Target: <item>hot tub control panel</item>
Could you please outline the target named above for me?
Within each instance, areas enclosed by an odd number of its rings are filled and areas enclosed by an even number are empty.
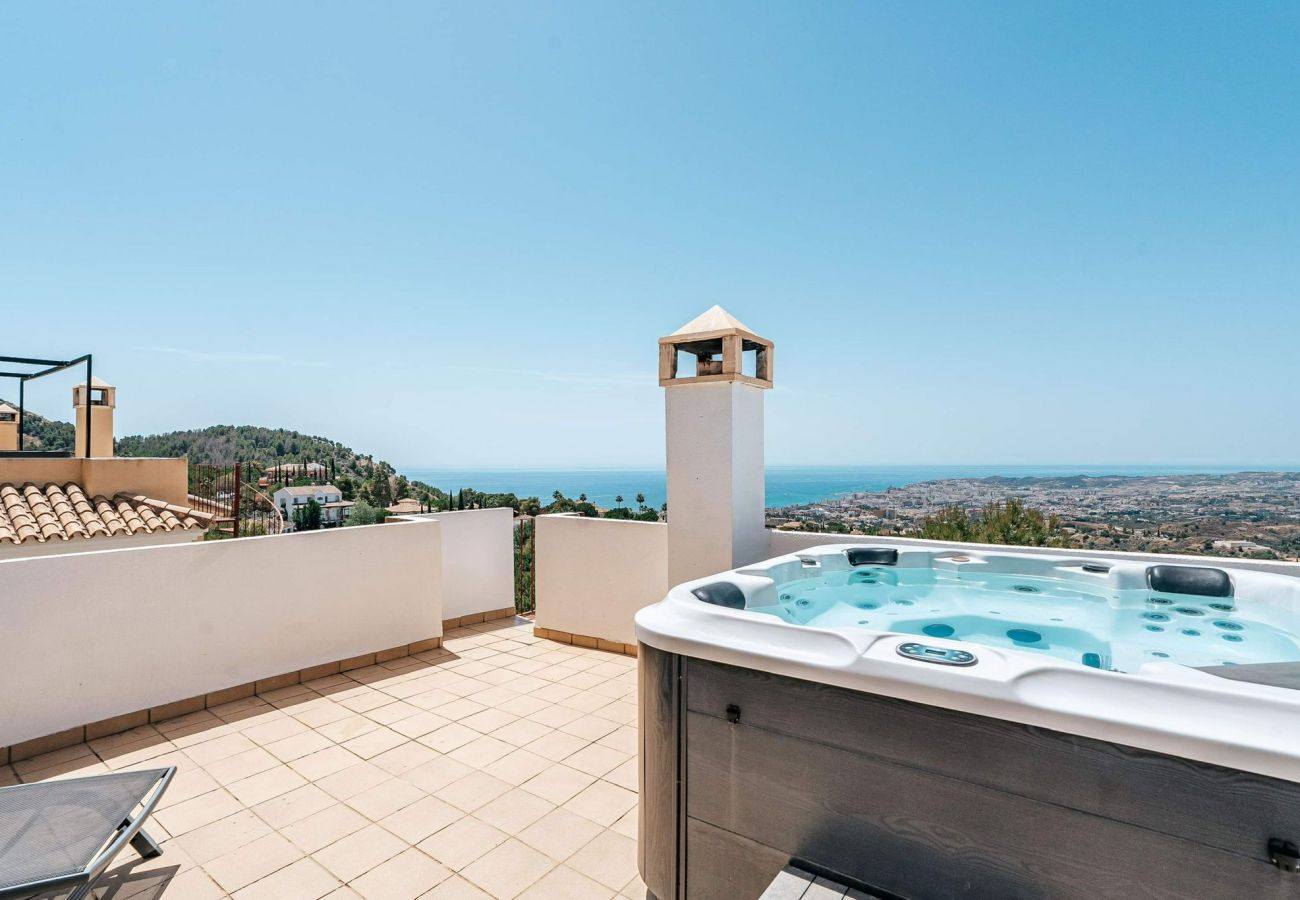
[[[943,665],[958,666],[970,666],[979,662],[975,654],[962,650],[936,647],[914,642],[907,642],[898,646],[897,650],[898,654],[907,658]]]

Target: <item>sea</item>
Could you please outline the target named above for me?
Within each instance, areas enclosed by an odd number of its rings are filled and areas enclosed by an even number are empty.
[[[1135,465],[970,465],[924,466],[887,465],[869,466],[773,466],[766,467],[766,502],[769,508],[804,504],[865,491],[878,491],[925,481],[991,477],[1036,477],[1125,475],[1136,476],[1183,474],[1226,474],[1243,471],[1296,471],[1300,466],[1240,465],[1223,466]],[[602,507],[613,507],[621,494],[626,505],[634,506],[637,494],[644,494],[647,505],[657,508],[666,501],[666,475],[662,469],[628,468],[558,469],[477,469],[410,466],[397,468],[400,473],[446,490],[465,488],[494,493],[513,493],[521,497],[537,496],[546,504],[556,490],[573,499],[585,493],[590,501]]]

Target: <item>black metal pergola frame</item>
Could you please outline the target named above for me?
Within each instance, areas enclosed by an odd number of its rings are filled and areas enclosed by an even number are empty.
[[[86,376],[85,378],[87,411],[85,419],[85,455],[88,459],[91,455],[91,444],[92,416],[89,408],[92,403],[92,354],[86,354],[71,360],[54,360],[7,356],[0,356],[0,364],[14,364],[26,366],[40,366],[41,370],[29,372],[0,371],[0,378],[10,378],[19,380],[17,432],[18,432],[18,452],[24,452],[25,383],[84,364]],[[73,455],[77,452],[74,444]]]

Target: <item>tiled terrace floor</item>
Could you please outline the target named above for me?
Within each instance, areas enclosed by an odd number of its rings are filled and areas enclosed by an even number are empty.
[[[0,769],[0,784],[176,764],[180,771],[147,829],[164,844],[164,856],[145,864],[127,847],[95,895],[114,900],[204,900],[231,897],[241,900],[520,898],[645,898],[636,869],[636,734],[635,659],[536,639],[528,622],[506,620],[449,632],[441,649],[314,681],[57,751]]]

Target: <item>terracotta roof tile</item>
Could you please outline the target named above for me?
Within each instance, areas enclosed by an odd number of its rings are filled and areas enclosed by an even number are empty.
[[[111,498],[103,496],[89,497],[80,485],[50,483],[40,487],[32,483],[21,484],[0,483],[0,544],[21,544],[28,541],[39,543],[120,535],[206,529],[211,525],[212,517],[196,510],[137,495],[118,494]]]

